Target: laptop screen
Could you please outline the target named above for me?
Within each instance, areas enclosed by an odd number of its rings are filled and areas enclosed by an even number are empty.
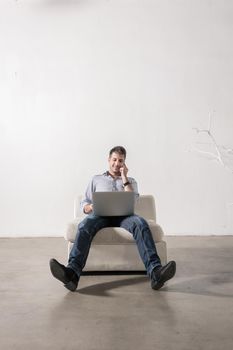
[[[95,215],[102,216],[125,216],[134,215],[135,192],[117,191],[115,192],[93,192],[92,196],[93,202],[93,210]]]

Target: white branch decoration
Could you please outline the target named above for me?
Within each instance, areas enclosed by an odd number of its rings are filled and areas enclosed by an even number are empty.
[[[215,154],[214,152],[204,151],[199,148],[193,146],[193,150],[199,153],[210,157],[218,162],[225,168],[233,173],[233,149],[231,148],[227,148],[226,146],[222,146],[218,144],[212,132],[211,133],[212,120],[212,116],[213,115],[209,114],[209,122],[208,129],[205,129],[193,128],[198,134],[201,133],[206,133],[209,139],[210,137],[211,143],[204,143],[207,145],[213,145],[215,150]],[[227,164],[231,163],[230,164],[232,163],[232,167]],[[196,144],[202,144],[197,142],[196,142]]]

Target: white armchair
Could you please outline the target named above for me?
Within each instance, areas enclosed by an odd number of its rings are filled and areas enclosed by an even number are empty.
[[[131,234],[123,228],[115,227],[109,227],[100,230],[93,239],[86,265],[84,271],[145,271],[145,268],[140,258],[136,244]],[[135,208],[135,213],[143,217],[148,223],[152,233],[152,235],[156,245],[157,251],[163,265],[167,263],[167,252],[166,243],[164,240],[164,234],[162,229],[156,222],[156,211],[154,197],[151,195],[140,195]],[[68,254],[69,254],[76,236],[78,225],[85,216],[85,214],[79,212],[79,204],[81,197],[77,197],[74,204],[74,220],[69,224],[64,238],[68,241]]]

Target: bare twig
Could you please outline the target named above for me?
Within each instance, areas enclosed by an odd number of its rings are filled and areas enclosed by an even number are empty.
[[[207,155],[218,161],[223,167],[229,170],[233,173],[233,169],[230,168],[226,163],[222,150],[224,150],[225,155],[229,156],[228,157],[233,155],[233,150],[232,148],[228,148],[225,146],[218,145],[218,144],[212,132],[211,133],[212,121],[212,116],[210,112],[209,117],[209,124],[207,129],[192,128],[199,134],[202,133],[208,134],[206,135],[210,138],[211,142],[210,144],[214,146],[215,152],[216,153],[212,152],[204,151],[199,148],[195,147],[192,149],[198,153]],[[195,143],[198,144],[202,144],[200,143]],[[201,143],[204,144],[206,143]],[[232,160],[233,162],[233,157]]]

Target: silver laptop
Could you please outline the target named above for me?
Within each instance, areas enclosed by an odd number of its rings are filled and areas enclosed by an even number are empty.
[[[95,215],[102,216],[126,216],[134,214],[134,206],[135,196],[134,192],[118,191],[120,192],[93,192],[92,196],[93,206],[93,211]]]

